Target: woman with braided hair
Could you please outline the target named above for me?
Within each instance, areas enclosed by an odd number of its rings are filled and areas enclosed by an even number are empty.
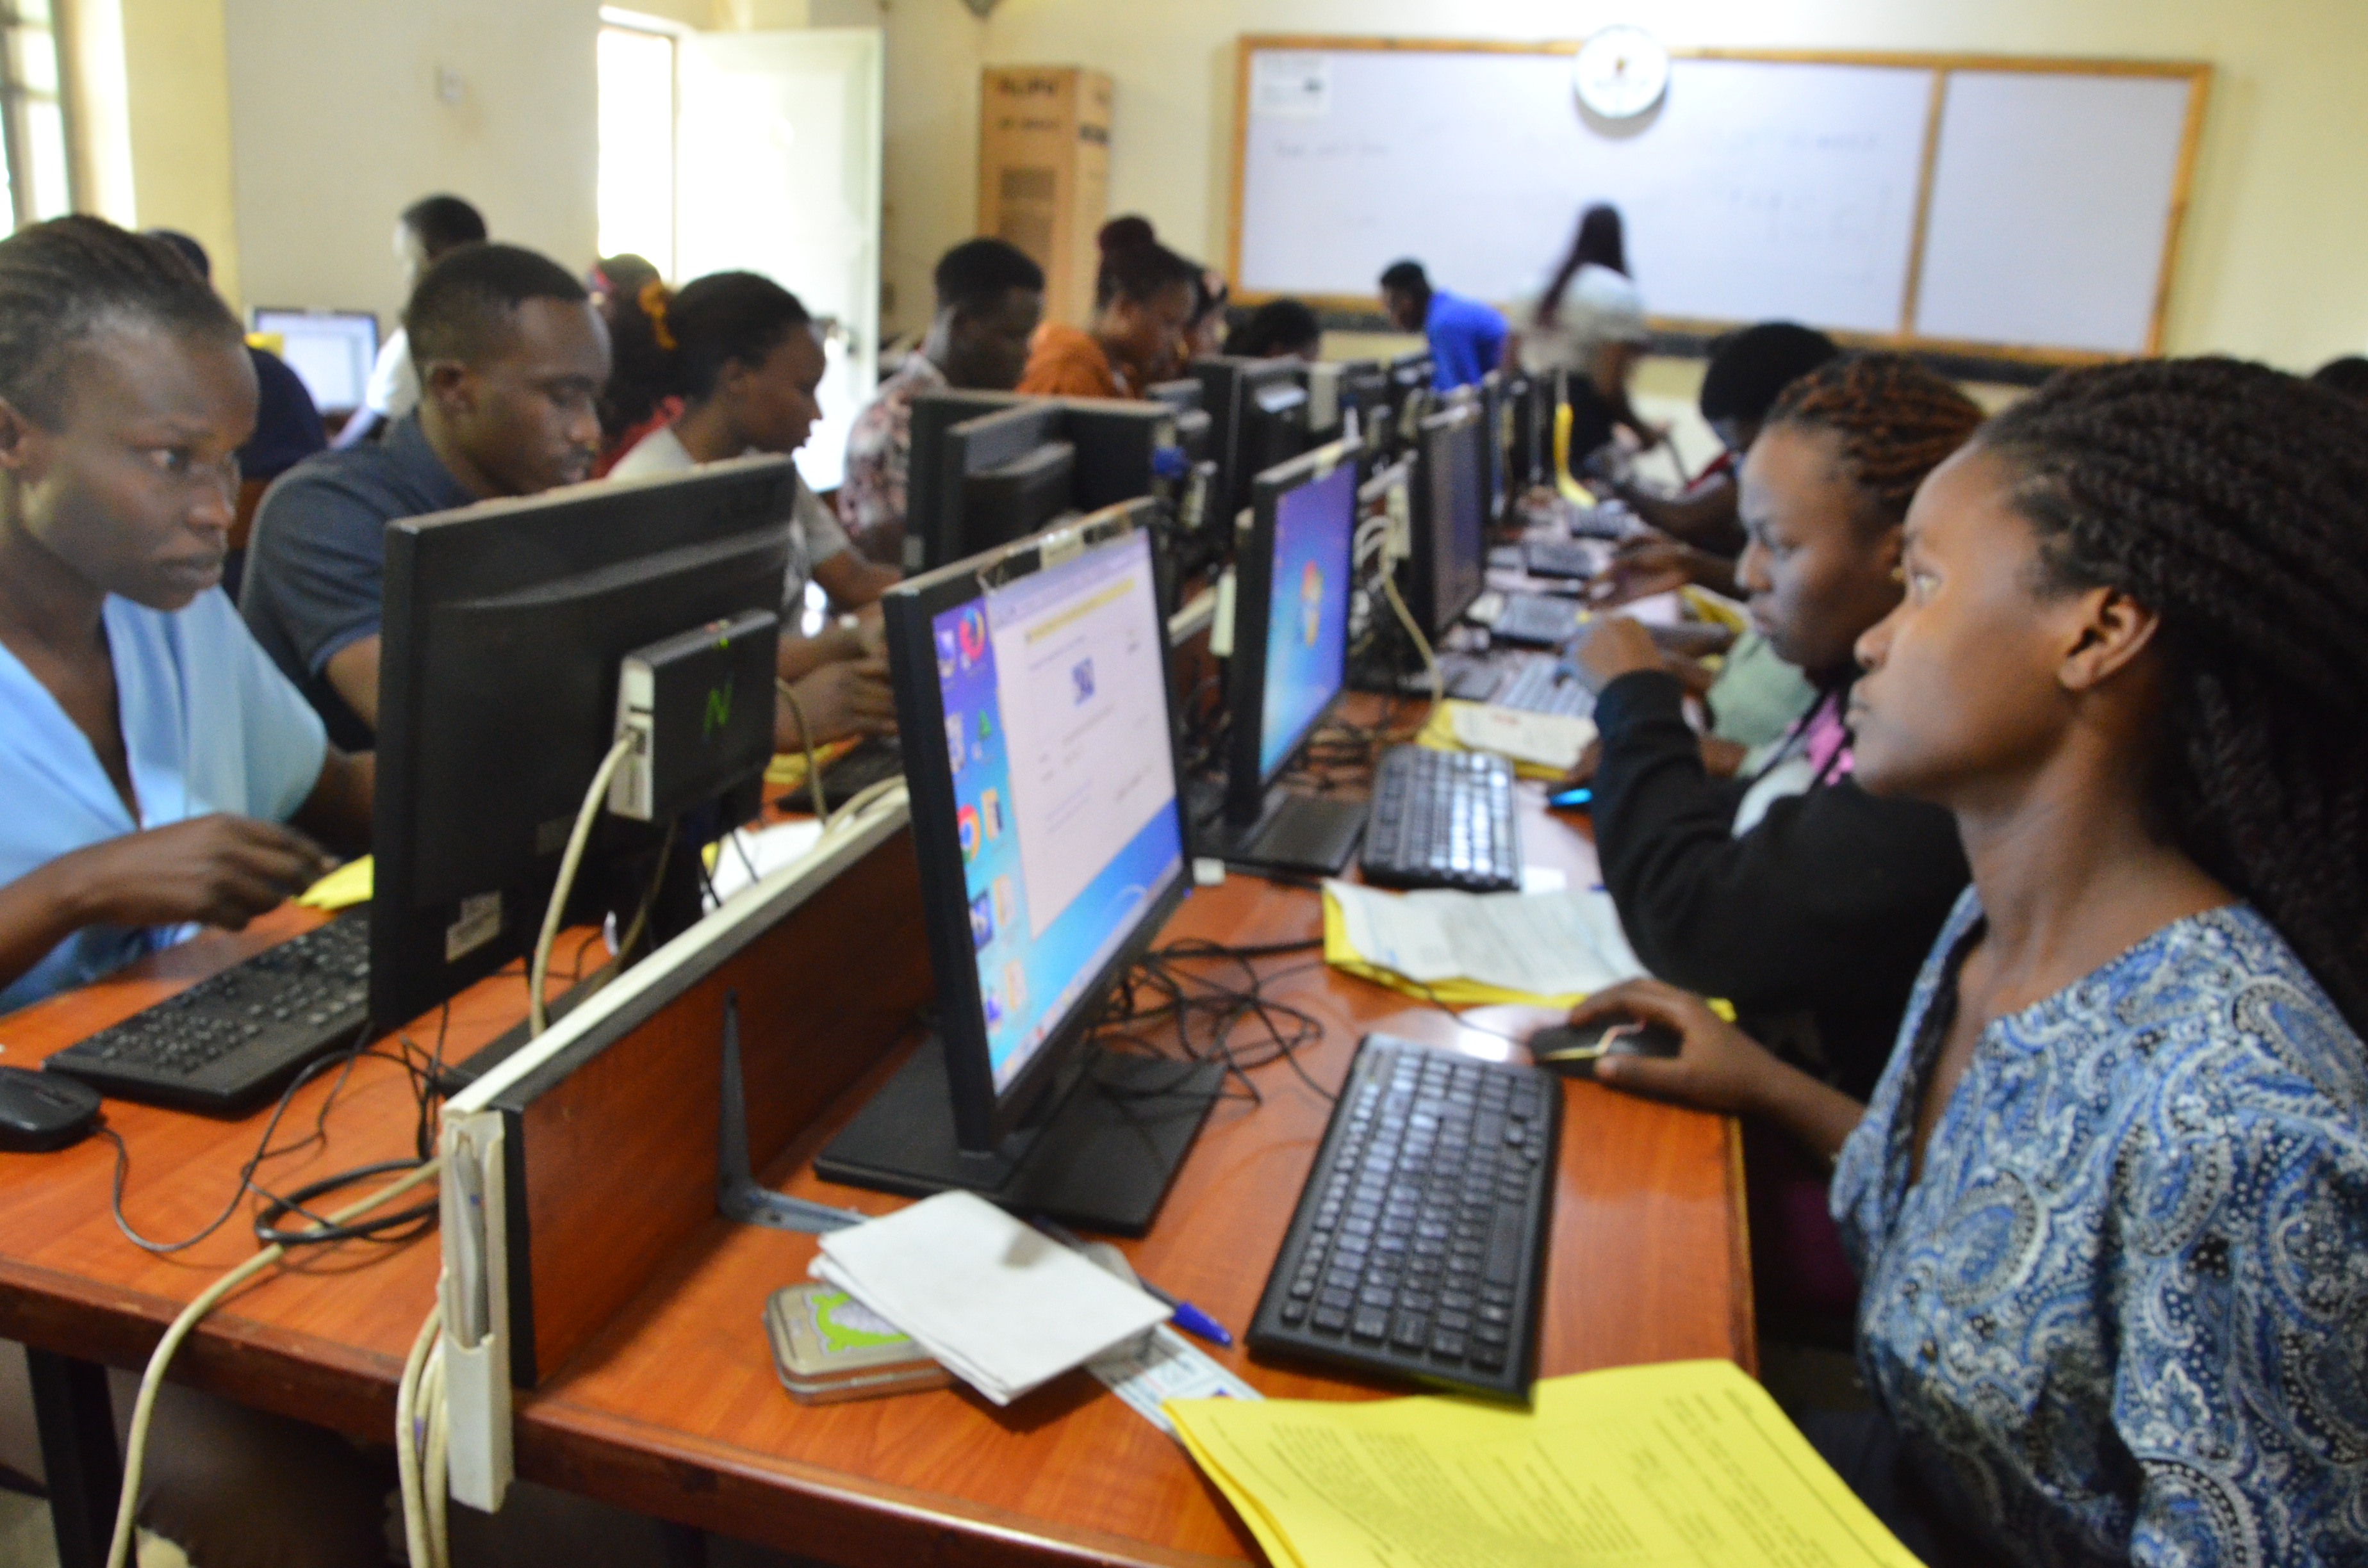
[[[1857,1352],[1876,1411],[1808,1428],[1866,1499],[1932,1561],[2176,1563],[2357,1562],[2368,1556],[2368,417],[2342,397],[2259,366],[2196,359],[2070,372],[1998,417],[1922,486],[1905,532],[1903,603],[1861,640],[1850,715],[1865,788],[1946,806],[1962,832],[1974,878],[1929,958],[1885,1075],[1864,1108],[1796,1073],[1682,993],[1649,983],[1620,988],[1581,1010],[1663,1019],[1685,1037],[1676,1060],[1617,1063],[1614,1083],[1779,1119],[1838,1155],[1833,1204],[1863,1282]]]
[[[1792,383],[1773,405],[1743,465],[1738,505],[1749,541],[1738,567],[1755,626],[1781,659],[1804,672],[1819,695],[1765,767],[1747,779],[1711,778],[1683,712],[1684,689],[1643,627],[1624,617],[1600,620],[1579,654],[1600,689],[1593,812],[1604,878],[1636,953],[1656,976],[1728,1000],[1823,1077],[1862,1099],[1883,1070],[1918,964],[1965,881],[1965,866],[1947,813],[1921,803],[1875,801],[1854,784],[1843,713],[1854,672],[1851,645],[1896,604],[1900,528],[1917,483],[1972,435],[1980,410],[1947,382],[1901,355],[1866,355],[1833,360]]]

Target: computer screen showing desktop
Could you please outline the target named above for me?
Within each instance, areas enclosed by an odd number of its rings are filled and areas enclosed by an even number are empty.
[[[1139,1118],[1146,1106],[1110,1093],[1131,1066],[1090,1047],[1089,1030],[1110,989],[1190,890],[1162,619],[1155,598],[1149,500],[1139,500],[900,585],[883,603],[900,723],[907,734],[942,736],[941,745],[909,748],[913,831],[939,997],[936,1043],[859,1116],[819,1162],[825,1175],[909,1192],[964,1186],[1089,1222],[1140,1229],[1173,1171],[1141,1167],[1146,1138],[1131,1132],[1106,1148],[1076,1131],[1076,1119]],[[1206,1108],[1198,1082],[1161,1114],[1187,1119],[1177,1157]],[[1178,1064],[1157,1063],[1173,1084]]]
[[[1467,400],[1423,421],[1410,496],[1412,507],[1411,550],[1407,565],[1408,608],[1427,636],[1435,641],[1452,629],[1485,586],[1486,560],[1485,469],[1488,423],[1481,404]]]
[[[303,382],[316,407],[326,413],[361,408],[379,347],[378,322],[371,312],[261,308],[253,312],[252,331],[280,338],[279,356]]]

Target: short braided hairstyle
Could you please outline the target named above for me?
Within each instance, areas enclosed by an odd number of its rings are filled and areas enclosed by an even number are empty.
[[[171,245],[94,217],[71,215],[27,227],[0,243],[0,395],[28,418],[53,429],[67,416],[66,376],[76,350],[97,331],[111,324],[146,324],[235,342],[244,341],[240,324],[207,281]]]
[[[2368,1034],[2368,407],[2269,368],[2224,358],[2138,361],[2066,373],[1993,419],[1977,439],[2014,472],[2013,505],[2038,535],[2045,591],[2112,587],[2156,612],[2169,666],[2152,801],[2168,832],[2200,866],[2255,905],[2287,939],[2356,1028]]]
[[[1903,523],[1916,490],[1930,472],[1972,437],[1984,418],[1981,408],[1954,385],[1906,355],[1863,352],[1830,360],[1787,384],[1769,411],[1764,429],[1781,426],[1833,431],[1839,437],[1849,473],[1890,524]]]

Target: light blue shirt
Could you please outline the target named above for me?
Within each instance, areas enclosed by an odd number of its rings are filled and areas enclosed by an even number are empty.
[[[112,658],[121,728],[141,821],[133,821],[86,736],[11,651],[0,645],[0,885],[15,881],[61,855],[117,836],[218,812],[283,822],[301,807],[316,783],[326,752],[323,722],[251,637],[225,594],[214,588],[177,612],[160,612],[110,596],[101,612]],[[194,926],[135,928],[99,926],[76,932],[0,993],[0,1014],[80,984],[193,934]]]

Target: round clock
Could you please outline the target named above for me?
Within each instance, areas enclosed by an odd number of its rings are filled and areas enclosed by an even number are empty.
[[[1603,28],[1588,38],[1577,51],[1573,68],[1575,91],[1582,105],[1594,115],[1609,120],[1624,120],[1642,115],[1661,101],[1668,84],[1671,64],[1667,49],[1650,33],[1637,25],[1621,24]]]

